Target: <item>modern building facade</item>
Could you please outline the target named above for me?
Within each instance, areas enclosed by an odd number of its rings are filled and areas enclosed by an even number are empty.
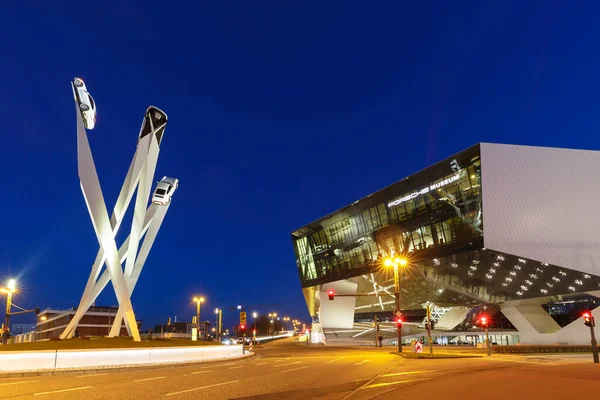
[[[108,336],[112,325],[114,322],[118,309],[117,307],[105,307],[91,306],[82,318],[77,329],[77,336]],[[59,337],[76,313],[77,307],[66,310],[61,310],[47,309],[40,312],[37,319],[36,328],[36,340],[43,340],[55,337]],[[123,322],[120,331],[120,336],[127,336],[128,332]],[[138,330],[141,330],[142,321],[137,321]]]
[[[401,307],[404,321],[403,334],[406,338],[422,335],[426,303],[434,309],[435,335],[451,341],[468,341],[468,337],[482,335],[473,325],[474,318],[484,309],[492,316],[492,331],[498,343],[554,343],[589,344],[589,330],[580,318],[584,309],[600,314],[600,217],[595,203],[600,196],[600,184],[595,178],[600,168],[600,152],[590,151],[480,143],[437,163],[293,232],[292,236],[298,269],[306,302],[316,328],[321,329],[328,340],[338,337],[364,338],[369,336],[373,315],[384,321],[382,333],[394,337],[394,326],[390,321],[395,308],[393,273],[383,267],[382,258],[400,254],[410,262],[401,272]],[[331,288],[336,294],[335,299],[329,302],[327,292]]]

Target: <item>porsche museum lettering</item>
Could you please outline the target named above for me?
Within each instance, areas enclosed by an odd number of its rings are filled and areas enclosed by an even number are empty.
[[[414,192],[408,195],[388,203],[388,208],[395,206],[404,202],[415,198],[432,190],[440,188],[448,184],[459,180],[459,174],[454,175],[437,183],[428,186],[424,188],[419,191]]]

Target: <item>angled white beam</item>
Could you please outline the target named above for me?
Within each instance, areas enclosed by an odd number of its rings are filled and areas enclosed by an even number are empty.
[[[119,260],[117,247],[113,236],[112,229],[89,144],[81,115],[76,103],[77,117],[78,164],[78,166],[81,187],[97,238],[106,255],[106,263],[119,305],[124,309],[126,322],[130,327],[135,341],[140,341],[140,337],[136,322],[135,316]]]
[[[154,216],[147,230],[133,269],[131,274],[128,277],[126,274],[126,279],[130,296],[132,295],[140,275],[163,221],[170,206],[170,203],[166,205],[152,205],[156,211]],[[113,322],[109,337],[119,336],[124,314],[123,309],[120,306]],[[128,328],[129,335],[131,333]]]

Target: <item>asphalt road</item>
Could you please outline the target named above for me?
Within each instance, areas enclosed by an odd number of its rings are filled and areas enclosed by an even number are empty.
[[[600,382],[600,364],[592,364],[590,355],[556,356],[539,356],[531,357],[495,355],[489,358],[425,360],[405,359],[389,353],[391,349],[326,347],[295,344],[291,338],[257,347],[255,357],[224,362],[96,374],[47,376],[0,379],[0,399],[160,399],[303,399],[389,399],[408,396],[427,397],[435,396],[445,399],[460,399],[482,397],[486,399],[518,399],[527,397],[553,399],[575,398],[576,393],[595,393]]]

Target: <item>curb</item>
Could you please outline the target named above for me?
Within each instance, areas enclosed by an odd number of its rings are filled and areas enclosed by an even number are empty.
[[[425,356],[413,355],[413,353],[405,354],[400,353],[396,352],[390,352],[390,354],[396,355],[401,357],[405,359],[427,359],[431,360],[442,359],[449,359],[472,358],[484,358],[484,355],[450,355],[452,354],[434,355],[433,357]]]
[[[31,371],[20,371],[0,372],[0,379],[7,378],[41,376],[68,375],[82,375],[104,373],[132,371],[135,370],[149,370],[167,368],[176,368],[199,364],[205,365],[210,364],[215,364],[235,360],[241,360],[256,356],[256,352],[238,356],[239,357],[207,361],[197,361],[170,363],[161,363],[152,365],[146,364],[141,365],[137,364],[133,364],[125,366],[117,366],[113,367],[107,366],[100,366],[97,368],[86,368],[84,369],[78,368],[43,370]]]

